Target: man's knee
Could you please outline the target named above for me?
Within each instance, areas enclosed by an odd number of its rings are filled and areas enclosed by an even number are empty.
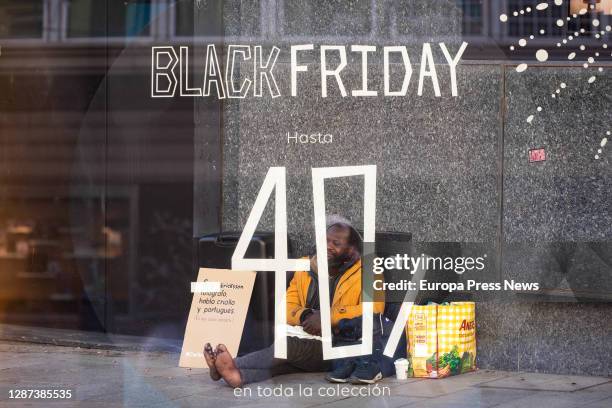
[[[329,362],[323,360],[322,344],[320,341],[312,339],[303,339],[292,337],[288,337],[287,354],[287,361],[292,365],[304,371],[326,371],[330,366]]]

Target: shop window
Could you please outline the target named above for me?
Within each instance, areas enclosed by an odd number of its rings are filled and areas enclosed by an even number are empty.
[[[542,11],[536,11],[537,2],[533,1],[517,0],[512,0],[508,2],[506,13],[509,17],[509,22],[502,27],[506,27],[505,34],[510,37],[526,37],[532,35],[540,37],[559,37],[565,35],[565,28],[560,30],[556,23],[558,19],[565,19],[568,14],[567,6],[557,7],[551,1],[551,6]],[[514,16],[515,12],[519,13],[518,16]]]
[[[191,2],[187,3],[183,1],[177,1],[175,7],[175,35],[183,37],[184,36],[189,36],[193,34],[194,18],[194,8]]]
[[[68,14],[67,23],[67,36],[75,38],[90,37],[130,37],[149,36],[150,32],[151,10],[151,0],[110,0],[106,1],[88,0],[72,0],[67,3]]]
[[[580,10],[587,7],[587,6],[596,13],[605,14],[609,15],[612,14],[612,0],[570,0],[570,13],[575,14],[580,13]]]
[[[577,16],[572,19],[570,27],[574,30],[584,31],[586,35],[592,36],[596,36],[600,31],[604,29],[604,26],[609,25],[612,20],[612,0],[570,0],[569,12],[572,17]],[[600,23],[596,27],[592,24],[596,20]]]
[[[44,9],[42,0],[0,0],[0,38],[8,39],[31,38],[41,38],[43,31],[43,17]]]
[[[484,25],[483,18],[483,7],[482,0],[462,0],[461,5],[463,13],[462,29],[463,35],[476,35],[483,34],[483,29]]]
[[[507,3],[507,8],[504,12],[509,16],[508,24],[502,27],[507,27],[506,32],[507,37],[525,37],[530,35],[552,37],[564,37],[569,33],[579,31],[583,35],[595,36],[599,30],[593,26],[593,20],[601,20],[601,26],[609,23],[612,12],[612,0],[571,0],[559,6],[552,5],[542,11],[535,11],[537,2],[525,0],[512,0]],[[564,23],[560,28],[556,23],[559,19]],[[497,20],[494,15],[493,21]],[[519,13],[516,17],[515,12]]]
[[[174,5],[174,35],[178,37],[189,37],[193,36],[200,37],[213,37],[225,35],[223,24],[224,9],[228,10],[228,14],[231,14],[233,9],[239,9],[243,6],[241,2],[231,1],[220,1],[218,0],[195,3],[191,0],[177,0],[172,2]],[[249,3],[250,7],[259,7],[255,2]]]

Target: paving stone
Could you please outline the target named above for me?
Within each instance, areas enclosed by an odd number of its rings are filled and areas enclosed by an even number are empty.
[[[591,394],[587,394],[580,392],[575,392],[571,393],[565,392],[552,392],[542,391],[540,392],[536,392],[523,398],[519,398],[513,401],[501,404],[497,407],[502,408],[540,408],[544,406],[550,406],[556,408],[570,408],[586,406],[592,402],[594,403],[602,400],[601,395]]]
[[[609,378],[554,375],[483,370],[439,380],[419,379],[398,380],[394,378],[387,378],[378,383],[378,387],[388,387],[390,395],[381,397],[350,397],[337,392],[344,389],[354,390],[356,386],[348,384],[335,385],[324,382],[323,373],[301,373],[277,377],[248,386],[255,390],[259,387],[282,387],[294,389],[294,396],[270,397],[261,396],[239,397],[222,382],[215,382],[210,379],[207,369],[186,369],[177,367],[176,355],[153,352],[112,352],[46,345],[8,344],[0,343],[0,359],[5,365],[0,370],[0,406],[15,407],[147,407],[257,407],[274,408],[283,407],[306,408],[318,406],[327,407],[353,407],[368,406],[432,408],[439,407],[465,408],[498,406],[502,408],[546,406],[568,408],[582,406],[597,408],[612,406],[612,382]],[[70,401],[7,401],[8,390],[18,388],[24,389],[41,387],[68,388],[74,389],[74,399]],[[295,396],[300,386],[313,388],[313,396]],[[317,395],[319,389],[333,389],[336,393],[332,396]]]
[[[90,348],[108,350],[119,350],[136,351],[141,350],[154,351],[181,352],[180,340],[163,338],[110,334],[78,330],[60,329],[44,327],[38,327],[4,324],[0,324],[0,339],[6,341],[27,341],[33,344],[38,343],[46,345],[52,344],[62,346],[73,347],[82,346]]]
[[[89,402],[85,405],[77,401],[60,401],[31,402],[29,403],[21,401],[15,401],[5,402],[3,401],[2,407],[32,407],[36,408],[40,407],[51,408],[71,408],[76,407],[97,408],[126,408],[122,403],[91,402]]]
[[[242,395],[237,396],[233,396],[234,401],[243,402],[254,404],[267,401],[276,404],[290,403],[312,405],[324,405],[347,397],[347,395],[341,395],[342,389],[355,387],[350,384],[333,384],[318,382],[319,383],[290,384],[286,384],[282,381],[282,377],[277,377],[273,381],[268,381],[247,385]]]
[[[603,396],[612,397],[612,381],[603,384],[587,388],[580,391],[581,394],[595,394]]]
[[[506,377],[501,379],[485,383],[479,385],[480,387],[499,388],[521,389],[530,390],[557,391],[576,391],[597,385],[606,383],[610,381],[608,378],[598,377],[576,376],[568,376],[548,374],[530,373],[522,373],[519,375]]]
[[[17,368],[21,367],[38,365],[42,363],[42,359],[27,359],[29,360],[24,359],[19,356],[10,356],[3,352],[0,356],[0,370],[11,368]]]
[[[535,391],[500,389],[484,389],[472,387],[465,389],[456,391],[442,396],[429,399],[411,405],[411,407],[418,408],[440,408],[444,407],[463,408],[470,408],[479,407],[483,408],[497,406],[504,403],[528,396],[536,392]]]
[[[517,373],[505,372],[506,371],[484,370],[478,370],[476,371],[446,378],[440,381],[457,386],[475,386],[481,384],[485,384],[494,381],[517,375]]]
[[[429,398],[441,396],[448,394],[454,393],[469,387],[469,384],[464,383],[445,381],[448,379],[441,380],[431,379],[424,379],[417,382],[410,382],[403,386],[394,388],[395,395],[402,395],[420,397],[429,397]]]
[[[608,408],[612,406],[612,398],[605,398],[607,399],[596,401],[597,402],[592,402],[585,405],[582,405],[582,407],[587,408]]]
[[[2,370],[2,382],[8,382],[13,383],[21,381],[25,379],[30,382],[36,382],[42,384],[64,385],[68,385],[77,383],[78,376],[70,375],[64,372],[57,367],[50,367],[47,365],[39,364],[35,365],[23,367],[18,367],[11,369]],[[58,375],[58,372],[62,373],[67,375]]]
[[[86,400],[92,401],[101,396],[105,396],[109,402],[113,399],[110,395],[117,395],[122,392],[123,384],[122,382],[108,382],[104,383],[100,382],[91,382],[93,383],[79,385],[75,387],[75,399],[79,401]]]
[[[353,408],[363,406],[377,406],[389,408],[401,407],[425,400],[423,398],[404,396],[386,396],[384,397],[353,397],[331,402],[325,405],[326,408]]]
[[[406,385],[407,384],[415,382],[425,381],[424,379],[414,378],[409,378],[405,380],[399,380],[394,377],[390,377],[392,378],[386,378],[382,380],[382,384],[383,383],[387,386],[388,386],[392,389],[394,389],[402,387]]]
[[[279,402],[263,401],[254,403],[247,401],[240,401],[208,396],[197,395],[179,399],[169,402],[165,402],[150,406],[154,408],[169,407],[175,407],[186,408],[190,407],[205,408],[217,408],[222,407],[224,408],[245,406],[252,407],[280,408],[291,407],[298,408],[311,406],[315,404],[301,404],[298,402]]]

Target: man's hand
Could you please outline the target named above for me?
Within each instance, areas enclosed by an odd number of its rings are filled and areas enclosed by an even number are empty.
[[[302,324],[305,332],[309,334],[317,336],[321,336],[321,320],[320,311],[314,310],[312,314],[307,317]]]

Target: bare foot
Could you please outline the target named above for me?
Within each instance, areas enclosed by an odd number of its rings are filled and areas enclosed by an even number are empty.
[[[216,351],[216,355],[215,366],[217,371],[226,382],[233,388],[237,388],[242,386],[242,380],[240,371],[238,367],[236,367],[234,360],[224,344],[218,344]]]
[[[213,381],[218,381],[221,377],[217,371],[215,366],[216,356],[214,352],[210,343],[206,343],[204,350],[204,356],[207,364],[209,368],[209,372],[210,376]]]

